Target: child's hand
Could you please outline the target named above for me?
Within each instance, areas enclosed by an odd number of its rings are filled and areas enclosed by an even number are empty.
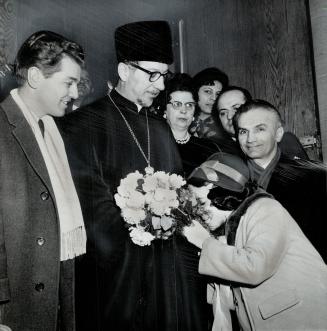
[[[208,238],[210,237],[210,235],[208,231],[198,222],[197,221],[193,221],[191,225],[189,226],[184,227],[183,232],[188,241],[199,248],[202,249],[203,242]]]

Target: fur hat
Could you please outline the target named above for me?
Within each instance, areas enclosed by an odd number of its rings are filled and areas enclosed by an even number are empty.
[[[241,192],[244,190],[245,185],[249,179],[249,171],[247,166],[245,162],[238,156],[226,153],[220,152],[214,154],[192,172],[188,179],[188,183],[196,185],[202,184],[205,182],[213,183],[215,186],[219,186],[230,191]]]
[[[150,61],[171,64],[173,60],[172,42],[171,33],[169,25],[166,21],[143,21],[139,22],[135,22],[126,24],[117,28],[115,32],[115,41],[116,53],[118,62],[131,61]]]

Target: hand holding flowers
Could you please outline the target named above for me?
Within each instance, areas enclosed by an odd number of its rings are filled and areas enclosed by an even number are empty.
[[[207,213],[205,216],[205,224],[199,222],[193,221],[191,225],[192,226],[184,227],[183,232],[188,241],[196,246],[201,249],[204,241],[211,236],[209,232],[215,230],[225,223],[227,219],[232,212],[233,211],[227,211],[218,209],[213,206],[207,206]]]

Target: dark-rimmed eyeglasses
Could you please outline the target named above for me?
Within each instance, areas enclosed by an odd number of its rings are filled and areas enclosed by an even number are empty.
[[[161,75],[165,80],[170,78],[172,75],[173,74],[169,71],[165,72],[167,73],[162,73],[158,71],[150,71],[138,65],[133,63],[130,63],[128,64],[148,74],[149,76],[149,80],[150,82],[154,82],[160,79]]]
[[[171,104],[174,109],[177,110],[181,110],[184,104],[186,110],[191,111],[195,110],[195,106],[196,106],[195,102],[189,102],[183,103],[179,101],[170,101],[172,102],[168,102],[168,104]]]

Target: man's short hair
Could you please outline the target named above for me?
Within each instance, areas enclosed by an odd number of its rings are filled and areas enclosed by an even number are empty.
[[[238,86],[234,86],[230,85],[223,88],[217,99],[215,101],[213,107],[214,112],[212,113],[215,114],[217,110],[219,114],[219,109],[218,104],[221,97],[221,96],[227,92],[232,91],[240,91],[244,96],[245,102],[252,100],[252,96],[250,92],[246,89]]]
[[[233,118],[233,125],[236,133],[237,131],[238,133],[238,122],[241,115],[255,109],[263,109],[272,113],[275,114],[277,121],[281,126],[282,124],[282,119],[280,114],[276,107],[274,106],[270,103],[264,100],[258,99],[253,99],[249,101],[248,101],[244,104],[240,106],[240,107],[235,114]]]
[[[84,64],[84,52],[81,46],[75,42],[67,39],[59,34],[49,31],[38,31],[27,38],[18,51],[15,61],[14,68],[18,84],[21,85],[27,80],[27,72],[30,67],[38,67],[42,72],[45,77],[49,77],[60,70],[60,63],[64,56],[67,56],[74,60],[82,67]]]
[[[245,101],[246,102],[252,100],[252,96],[250,92],[246,89],[242,87],[230,85],[231,86],[224,87],[217,99],[217,102],[219,102],[219,100],[224,93],[231,91],[239,91],[244,95]]]

